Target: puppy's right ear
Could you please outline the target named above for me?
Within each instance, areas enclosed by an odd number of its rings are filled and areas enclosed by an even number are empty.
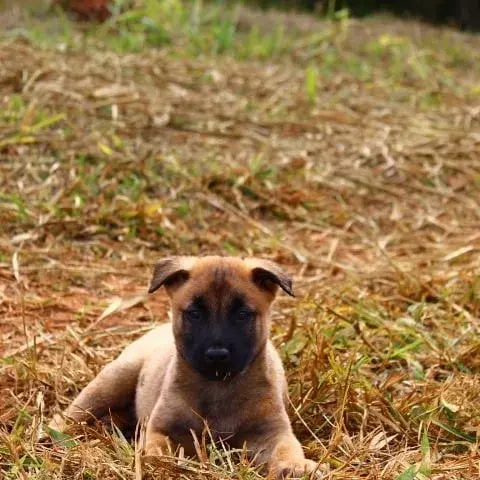
[[[159,289],[163,284],[167,289],[167,291],[174,287],[179,286],[188,280],[190,274],[189,272],[195,260],[195,257],[182,257],[176,256],[164,259],[158,262],[154,267],[153,275],[149,286],[148,293],[152,293]]]

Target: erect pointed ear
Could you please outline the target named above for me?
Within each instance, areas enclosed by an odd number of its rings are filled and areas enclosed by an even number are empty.
[[[247,264],[251,265],[252,269],[252,280],[258,287],[271,293],[274,295],[279,287],[289,295],[293,297],[295,296],[292,286],[292,279],[283,269],[273,262],[267,260],[255,259],[247,259]]]
[[[148,291],[148,293],[153,293],[163,285],[169,290],[169,287],[179,286],[188,280],[190,274],[189,272],[195,261],[195,257],[188,257],[174,256],[162,260],[155,264],[153,274]]]

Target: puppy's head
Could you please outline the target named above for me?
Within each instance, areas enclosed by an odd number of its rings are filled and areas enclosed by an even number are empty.
[[[245,370],[260,351],[265,347],[269,333],[269,309],[279,287],[293,297],[292,282],[288,275],[275,264],[269,261],[251,258],[245,259],[226,257],[207,256],[203,257],[173,257],[160,261],[155,267],[149,290],[151,294],[163,285],[171,299],[173,316],[173,329],[178,353],[197,371],[210,380],[226,380]]]

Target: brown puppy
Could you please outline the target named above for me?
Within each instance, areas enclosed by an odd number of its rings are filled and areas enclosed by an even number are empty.
[[[154,292],[163,285],[171,299],[173,324],[165,324],[151,331],[126,348],[117,359],[105,367],[66,410],[64,416],[75,421],[86,421],[134,406],[137,420],[147,420],[146,435],[146,455],[158,455],[182,445],[187,455],[196,455],[191,430],[200,437],[206,421],[215,441],[221,439],[235,449],[245,446],[257,464],[267,463],[271,474],[277,478],[298,477],[317,469],[317,464],[305,458],[300,444],[293,434],[286,410],[287,386],[281,361],[269,338],[269,309],[279,287],[293,297],[291,280],[276,264],[264,260],[209,256],[205,257],[172,257],[157,263],[148,293]],[[51,424],[51,428],[63,430],[66,423],[57,416]]]

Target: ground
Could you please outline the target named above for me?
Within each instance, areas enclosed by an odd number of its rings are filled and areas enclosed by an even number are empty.
[[[58,408],[64,408],[90,379],[130,341],[169,317],[166,294],[145,295],[153,262],[168,255],[214,253],[261,256],[276,261],[293,275],[296,298],[279,297],[274,309],[272,335],[286,366],[291,397],[291,419],[308,457],[330,465],[329,479],[475,479],[480,473],[480,37],[384,17],[355,21],[344,12],[331,20],[239,8],[229,13],[197,3],[191,7],[180,1],[153,0],[131,12],[118,12],[102,26],[75,23],[59,11],[26,11],[14,5],[2,14],[0,59],[0,470],[6,479],[260,478],[240,453],[202,445],[201,463],[165,459],[153,466],[142,461],[139,449],[115,430],[81,426],[50,444],[36,441],[41,428]],[[153,6],[170,11],[158,21]]]

